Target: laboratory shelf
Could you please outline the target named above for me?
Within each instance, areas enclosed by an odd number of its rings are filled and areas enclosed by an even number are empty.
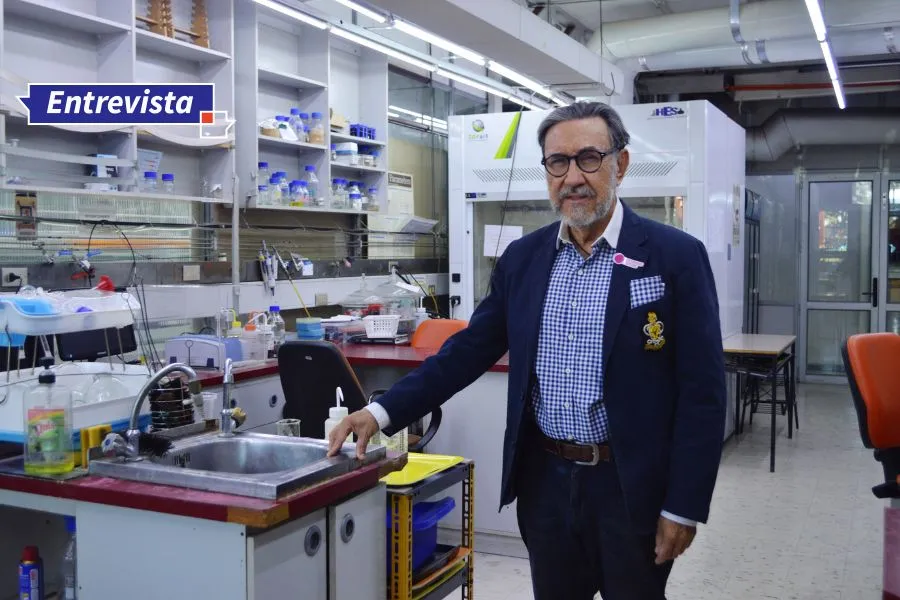
[[[229,60],[229,55],[215,50],[161,35],[142,29],[136,29],[136,45],[139,50],[146,50],[174,58],[196,62],[213,62]]]
[[[450,592],[463,587],[463,598],[472,598],[474,585],[473,577],[474,557],[471,552],[474,547],[474,490],[475,474],[473,461],[466,460],[414,484],[407,486],[388,487],[388,506],[391,512],[391,526],[389,534],[394,552],[391,557],[388,584],[388,600],[420,600],[420,596],[413,590],[412,547],[412,520],[413,506],[416,502],[427,500],[440,492],[458,484],[462,484],[461,505],[461,548],[471,551],[464,559],[466,565],[464,569],[421,598],[436,599],[446,597]]]
[[[386,169],[379,167],[369,167],[361,165],[349,165],[332,161],[331,164],[332,169],[345,171],[366,172],[378,173],[382,174],[386,172]]]
[[[48,5],[46,0],[5,0],[3,4],[3,10],[5,14],[17,16],[40,22],[44,24],[80,32],[99,35],[110,34],[118,34],[131,31],[131,26],[82,12],[73,10],[59,6]]]
[[[349,209],[342,209],[322,207],[310,207],[306,206],[302,207],[282,206],[256,206],[251,208],[262,210],[269,210],[289,212],[303,212],[327,214],[341,214],[358,215],[375,214],[368,211]]]
[[[325,151],[326,147],[323,145],[313,144],[304,142],[288,140],[259,134],[258,139],[260,145],[267,145],[272,147],[293,148],[300,150],[315,151]]]
[[[430,592],[421,596],[414,596],[414,600],[441,600],[447,597],[455,591],[464,586],[469,576],[469,565],[463,566],[463,568]]]
[[[334,143],[353,142],[358,144],[382,147],[386,145],[384,142],[336,132],[331,132],[331,141]]]
[[[308,78],[264,67],[259,67],[257,72],[259,81],[276,84],[296,89],[326,89],[327,85],[323,82]]]

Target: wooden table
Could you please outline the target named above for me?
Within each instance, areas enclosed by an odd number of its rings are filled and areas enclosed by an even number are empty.
[[[776,433],[777,375],[783,370],[785,380],[788,423],[788,437],[792,439],[795,414],[796,386],[795,353],[796,335],[747,334],[734,334],[723,341],[726,369],[737,374],[737,381],[735,397],[735,436],[742,429],[741,409],[744,401],[742,377],[752,374],[758,376],[762,375],[771,381],[772,390],[771,436],[770,445],[770,472],[775,470]]]

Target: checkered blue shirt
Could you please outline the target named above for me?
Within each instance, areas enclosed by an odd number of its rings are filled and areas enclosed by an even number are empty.
[[[607,299],[614,265],[613,258],[622,222],[622,210],[617,205],[604,233],[593,245],[591,255],[586,259],[569,239],[567,227],[561,226],[557,252],[544,301],[535,366],[537,381],[532,393],[532,405],[535,419],[542,432],[551,438],[582,443],[603,443],[609,439],[608,419],[603,401],[603,378],[602,349]]]

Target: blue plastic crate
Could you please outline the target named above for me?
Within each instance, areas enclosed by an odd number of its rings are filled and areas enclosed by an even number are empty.
[[[448,515],[455,507],[455,500],[451,497],[447,497],[441,500],[433,502],[421,502],[413,505],[412,566],[414,570],[424,565],[435,552],[437,545],[437,528],[439,521]],[[387,553],[388,569],[390,568],[391,552],[391,529],[392,523],[390,509],[388,509],[386,520],[388,534],[387,539]]]

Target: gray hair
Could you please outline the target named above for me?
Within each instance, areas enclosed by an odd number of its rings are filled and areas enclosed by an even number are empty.
[[[596,118],[602,118],[607,123],[613,151],[621,150],[629,143],[630,137],[620,116],[617,111],[607,104],[599,102],[583,102],[579,101],[567,106],[556,108],[543,120],[538,129],[538,142],[543,152],[546,137],[550,129],[556,125],[569,121]]]

